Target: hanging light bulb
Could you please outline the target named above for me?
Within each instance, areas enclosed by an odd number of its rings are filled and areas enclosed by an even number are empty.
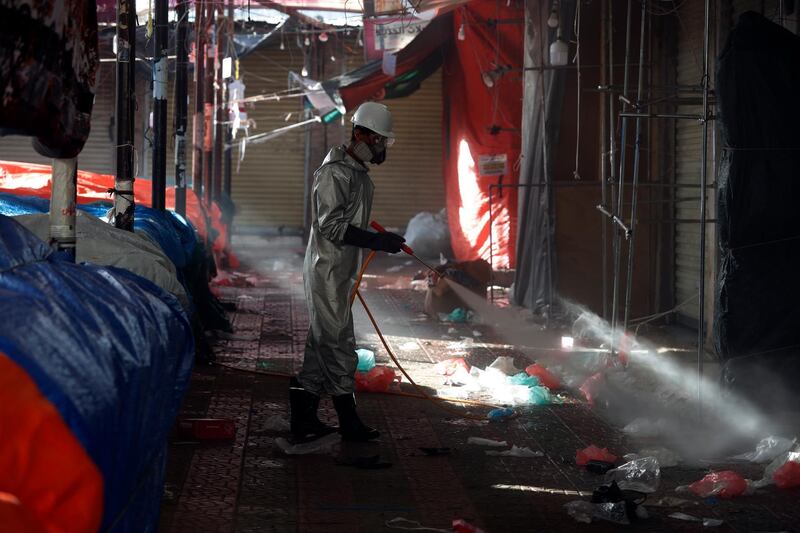
[[[457,36],[458,40],[463,41],[465,40],[465,27],[464,23],[462,23],[459,28]]]
[[[564,66],[568,64],[569,48],[567,43],[563,40],[560,29],[557,36],[557,38],[550,46],[550,64],[553,66]]]
[[[304,44],[306,47],[310,46],[311,43],[309,37],[305,35]]]
[[[331,62],[336,62],[336,57],[333,55],[331,55],[330,58]]]
[[[554,29],[558,27],[560,22],[559,18],[558,5],[558,0],[554,0],[551,12],[547,21],[547,26]]]
[[[487,87],[488,88],[492,88],[494,85],[494,77],[490,71],[486,71],[488,72],[483,72],[482,77],[483,82]]]
[[[285,50],[285,45],[283,40],[281,40],[280,45],[280,50]]]
[[[323,32],[319,34],[318,38],[320,42],[327,42],[329,39],[329,37],[327,33],[325,32]]]
[[[304,65],[301,71],[301,75],[304,77],[307,77],[308,75],[308,71],[306,67]]]

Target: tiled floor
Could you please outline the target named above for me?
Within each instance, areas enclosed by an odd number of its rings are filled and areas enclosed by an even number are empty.
[[[354,532],[393,531],[385,523],[400,516],[428,527],[449,530],[453,519],[462,518],[489,531],[557,531],[594,530],[691,531],[702,529],[699,524],[667,518],[673,512],[724,519],[720,531],[793,531],[800,525],[799,492],[771,490],[733,500],[695,500],[681,507],[669,508],[654,505],[662,496],[675,496],[674,487],[703,477],[703,468],[672,468],[663,470],[661,488],[647,499],[650,518],[627,527],[608,523],[579,524],[566,514],[563,505],[600,486],[602,478],[574,465],[575,451],[595,442],[621,455],[637,448],[580,401],[570,397],[561,405],[526,408],[517,419],[498,424],[463,419],[427,400],[395,395],[359,394],[359,411],[365,420],[382,430],[380,441],[369,444],[341,444],[330,455],[286,456],[273,443],[283,433],[272,428],[275,417],[286,419],[288,378],[278,375],[294,373],[300,364],[308,319],[302,295],[300,242],[288,238],[265,241],[250,239],[239,243],[243,261],[260,274],[253,287],[220,287],[222,299],[237,306],[232,314],[235,332],[216,342],[219,366],[197,368],[181,416],[231,418],[237,421],[235,441],[212,444],[176,439],[171,442],[161,526],[162,532]],[[402,288],[415,267],[395,260],[376,263],[366,281],[365,297],[407,370],[425,387],[435,388],[441,380],[432,370],[433,364],[461,350],[472,365],[485,366],[500,354],[515,356],[518,367],[526,363],[525,354],[492,342],[491,329],[448,325],[420,318],[423,294]],[[545,453],[539,458],[489,457],[482,448],[465,444],[471,435],[502,440]],[[359,345],[374,348],[380,365],[389,361],[360,309],[355,315]],[[376,456],[392,467],[373,471],[346,465],[354,458]],[[450,447],[450,455],[426,456],[420,447]],[[333,421],[332,405],[324,399],[321,414]],[[473,336],[473,343],[453,348],[458,336]],[[757,476],[760,468],[743,469],[736,466],[744,475]],[[469,412],[482,416],[487,409],[471,406]],[[482,337],[474,337],[473,329],[481,329]]]

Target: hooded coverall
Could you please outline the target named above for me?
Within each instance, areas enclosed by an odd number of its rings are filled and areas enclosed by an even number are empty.
[[[343,146],[332,148],[315,174],[312,195],[311,217],[312,225],[304,262],[304,285],[310,321],[302,369],[298,376],[299,383],[309,392],[318,395],[324,391],[333,396],[353,393],[355,389],[355,373],[357,365],[353,319],[349,300],[362,259],[362,251],[359,247],[343,244],[343,239],[349,224],[366,230],[370,216],[374,186],[365,166],[349,155]]]

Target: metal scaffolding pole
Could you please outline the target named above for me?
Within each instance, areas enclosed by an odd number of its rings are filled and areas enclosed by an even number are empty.
[[[213,179],[212,200],[219,202],[221,198],[223,165],[223,125],[225,121],[224,92],[224,81],[222,75],[222,64],[224,45],[227,33],[227,24],[224,18],[224,6],[219,6],[216,19],[217,33],[217,40],[215,53],[214,100],[214,126],[215,130],[213,154]]]
[[[706,229],[705,224],[706,208],[707,157],[709,109],[708,101],[709,91],[709,60],[710,26],[710,0],[705,0],[704,16],[703,73],[702,79],[703,93],[703,110],[701,152],[700,197],[700,260],[699,299],[698,303],[699,315],[697,364],[698,380],[698,407],[699,415],[702,416],[702,383],[705,349],[705,257]]]
[[[168,0],[155,0],[155,13],[154,22],[155,26],[154,53],[152,70],[153,124],[152,191],[152,208],[165,211],[166,203],[166,166],[167,134],[167,111],[168,73],[167,63],[168,35]]]
[[[215,61],[217,53],[216,24],[214,3],[206,0],[205,4],[206,32],[206,49],[203,88],[203,100],[204,104],[203,111],[204,134],[203,139],[203,198],[207,206],[212,205],[214,171],[213,164],[214,135],[215,81]]]
[[[193,121],[193,131],[192,172],[193,179],[192,188],[199,198],[202,194],[204,123],[204,77],[206,48],[205,39],[205,0],[196,0],[195,7],[195,32],[196,40],[194,69],[195,95],[195,105]]]
[[[223,173],[223,192],[228,202],[232,201],[232,185],[231,181],[232,165],[232,151],[231,144],[233,139],[232,134],[232,127],[229,123],[225,128],[224,162]],[[229,34],[226,43],[226,55],[231,56],[230,43],[235,34],[234,3],[231,1],[228,5],[228,14]],[[227,115],[230,103],[230,82],[226,82],[224,120],[228,121]],[[230,230],[227,234],[230,240]]]
[[[135,33],[136,27],[135,0],[117,0],[117,25],[116,29],[117,43],[116,66],[116,102],[115,106],[116,126],[116,171],[114,192],[113,224],[118,228],[133,231],[135,201],[134,196],[135,162],[134,138],[135,116]]]
[[[611,120],[607,123],[605,119],[610,116],[608,99],[602,93],[600,97],[601,103],[601,148],[601,205],[607,205],[608,189],[607,191],[609,151],[607,130],[614,125]],[[609,0],[603,0],[601,4],[601,27],[600,56],[602,65],[601,72],[601,84],[606,85],[610,84],[609,78],[613,70],[612,66],[606,69],[606,64],[613,65],[613,57],[606,58],[604,47],[611,37],[609,18],[611,9]],[[608,319],[608,220],[603,217],[601,229],[601,248],[602,302],[602,315],[604,319]]]
[[[628,256],[626,278],[626,290],[623,321],[623,332],[627,330],[630,312],[636,235],[635,231],[638,201],[638,190],[642,129],[642,117],[636,117],[636,123],[635,142],[631,196],[630,238],[628,244]],[[647,11],[647,0],[642,0],[641,6],[639,63],[637,97],[637,108],[644,97],[644,69],[643,65],[645,46],[645,26]],[[624,206],[619,205],[621,214]]]
[[[186,213],[186,152],[185,147],[187,123],[188,67],[187,42],[188,12],[187,0],[178,0],[176,7],[177,20],[176,39],[176,67],[174,133],[175,147],[175,211],[183,217]]]
[[[618,319],[618,299],[622,241],[620,231],[614,231],[614,276],[613,280],[611,328],[612,332],[610,346],[610,353],[615,354],[615,338]],[[621,122],[619,173],[617,181],[617,198],[616,205],[611,208],[615,214],[616,222],[621,222],[621,212],[624,194],[625,167],[626,162],[627,128],[627,117],[622,117]],[[625,65],[622,98],[625,108],[630,100],[628,97],[629,77],[632,2],[628,0],[627,6],[626,29]],[[627,227],[625,232],[627,236]]]

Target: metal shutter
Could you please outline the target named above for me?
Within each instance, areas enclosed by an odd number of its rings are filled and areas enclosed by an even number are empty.
[[[675,180],[677,185],[695,185],[691,188],[675,188],[676,201],[674,211],[675,218],[681,220],[699,220],[699,192],[701,156],[702,126],[693,120],[677,120],[675,131]],[[699,314],[697,298],[699,286],[699,260],[700,231],[698,222],[675,223],[674,254],[675,300],[677,304],[696,298],[680,309],[679,316],[684,322],[696,324]],[[701,82],[704,14],[702,2],[685,2],[679,13],[680,18],[677,65],[677,84],[699,86]],[[706,242],[706,318],[711,318],[709,302],[713,303],[714,290],[711,281],[715,279],[713,257],[715,229],[712,225],[707,225]],[[709,126],[707,180],[710,185],[713,181],[712,143],[714,123]],[[712,189],[707,189],[707,219],[715,218],[715,196]],[[678,105],[677,113],[702,114],[702,106],[693,105]],[[714,37],[712,33],[711,58],[709,62],[713,84],[714,52],[713,48]]]
[[[301,228],[303,224],[305,128],[299,128],[274,139],[258,144],[248,144],[244,158],[237,171],[239,149],[233,149],[232,196],[237,208],[235,223],[238,227],[264,227],[285,226]],[[283,51],[279,49],[279,42],[261,48],[242,60],[240,68],[247,96],[275,93],[287,89],[289,70],[299,72],[302,68],[303,54],[296,47],[288,46]],[[256,121],[256,128],[250,130],[250,135],[268,132],[277,128],[284,127],[300,120],[301,100],[295,97],[274,101],[256,102],[253,108],[248,108],[248,117]]]
[[[422,211],[439,212],[445,205],[445,196],[442,172],[442,78],[440,69],[424,81],[421,88],[409,97],[383,101],[392,111],[397,141],[389,150],[386,163],[371,170],[370,174],[375,184],[375,190],[372,217],[388,226],[403,228],[414,215]]]
[[[101,63],[98,70],[97,77],[96,95],[92,113],[90,136],[78,158],[78,163],[81,170],[103,173],[113,173],[114,156],[113,145],[113,136],[115,131],[111,126],[111,119],[114,106],[115,71],[114,63]],[[17,136],[0,137],[0,159],[50,165],[53,161],[36,153],[32,146],[31,137]]]

